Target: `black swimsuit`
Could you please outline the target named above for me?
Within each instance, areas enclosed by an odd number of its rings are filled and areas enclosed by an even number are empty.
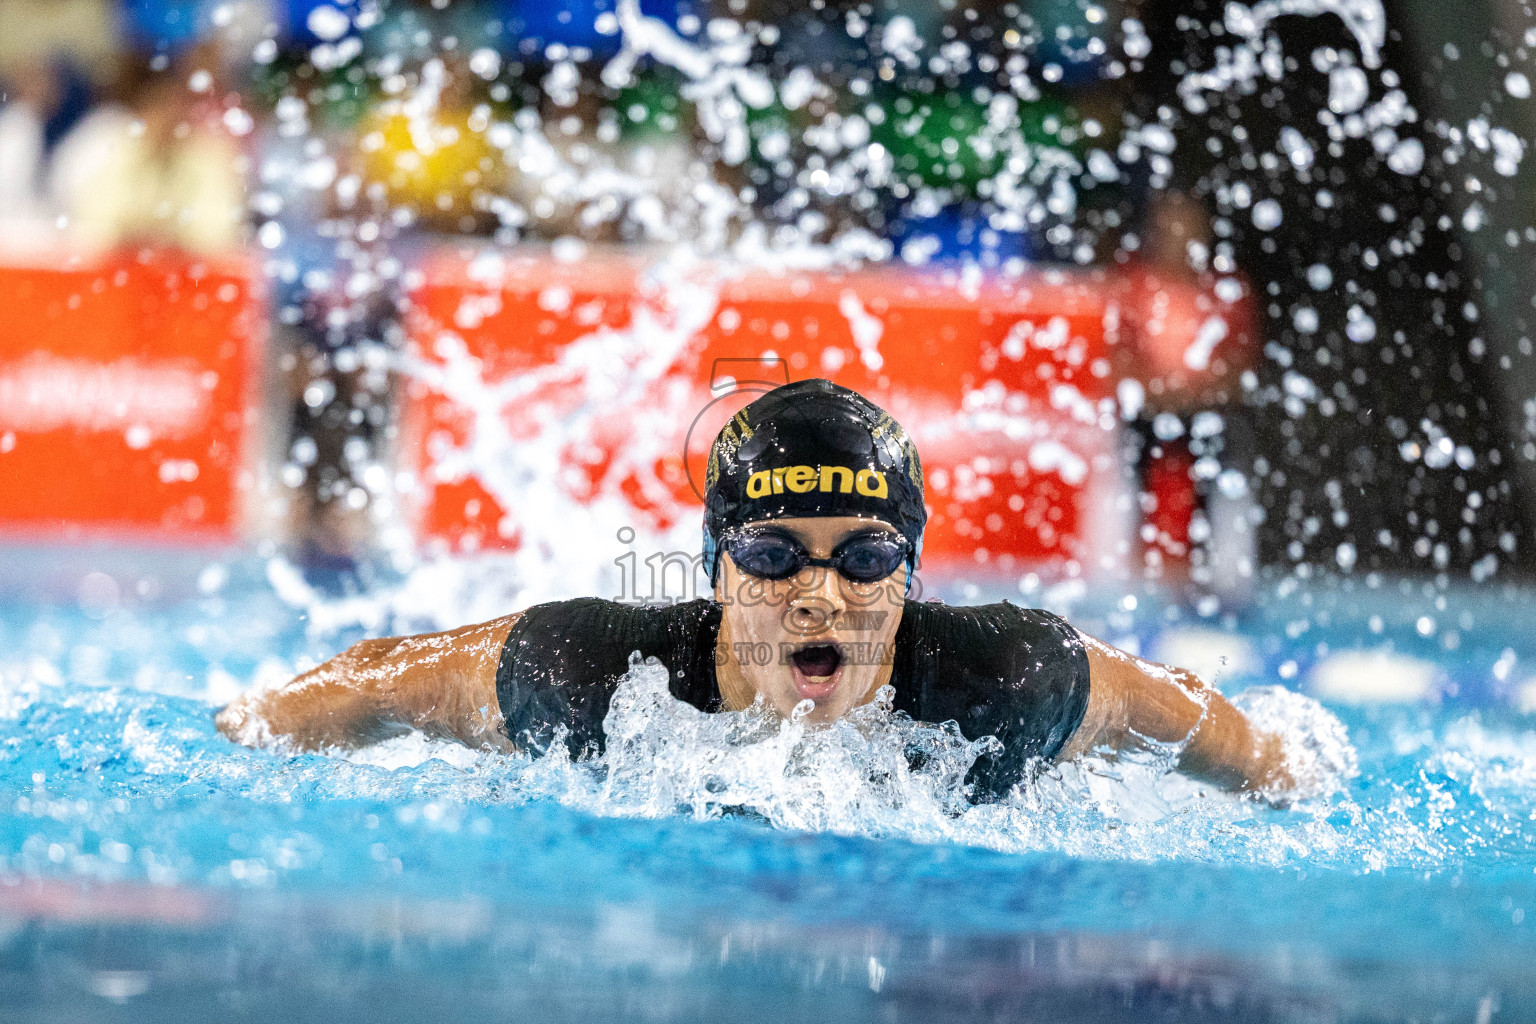
[[[1024,778],[1032,759],[1056,756],[1080,724],[1088,703],[1089,667],[1081,637],[1059,616],[1002,603],[972,608],[908,601],[905,605],[892,650],[895,707],[917,720],[934,723],[955,720],[969,739],[993,734],[1003,743],[1002,753],[980,757],[968,778],[978,798],[999,797]],[[720,711],[723,705],[715,677],[716,645],[722,610],[714,601],[698,600],[670,607],[634,607],[592,598],[544,604],[527,610],[509,633],[497,669],[497,692],[508,735],[523,748],[543,752],[562,726],[573,754],[602,749],[602,723],[618,680],[627,672],[630,652],[656,658],[669,668],[672,695],[704,711]]]

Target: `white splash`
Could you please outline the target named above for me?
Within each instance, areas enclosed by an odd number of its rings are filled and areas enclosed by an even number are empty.
[[[1410,103],[1395,69],[1382,69],[1381,53],[1386,37],[1386,17],[1382,0],[1264,0],[1250,5],[1233,1],[1226,5],[1222,27],[1243,44],[1216,48],[1214,67],[1189,70],[1181,77],[1177,91],[1187,110],[1200,115],[1234,92],[1252,92],[1261,80],[1281,85],[1286,79],[1286,56],[1272,22],[1283,16],[1338,16],[1354,37],[1360,56],[1320,46],[1310,55],[1314,69],[1329,76],[1328,104],[1316,117],[1330,140],[1367,138],[1392,171],[1405,176],[1417,175],[1424,165],[1424,143],[1405,133],[1421,116]],[[1479,151],[1490,152],[1496,174],[1514,176],[1524,155],[1524,141],[1505,128],[1491,128],[1485,118],[1478,117],[1463,129],[1439,121],[1426,126],[1435,134],[1450,141],[1445,147],[1447,163],[1454,163],[1466,153],[1468,141]],[[1281,129],[1278,147],[1298,171],[1308,171],[1315,158],[1315,145],[1294,125]],[[1529,95],[1529,82],[1516,71],[1506,77],[1505,88],[1511,96]],[[1384,91],[1373,101],[1371,80],[1365,69],[1379,70]],[[1145,127],[1137,140],[1145,143]]]
[[[763,73],[747,66],[755,40],[734,21],[722,18],[712,19],[707,30],[711,46],[697,47],[677,35],[663,20],[642,14],[638,0],[619,0],[615,11],[624,46],[602,71],[603,82],[614,89],[628,85],[636,62],[648,56],[683,73],[690,80],[681,92],[684,98],[693,101],[706,136],[719,147],[723,161],[730,166],[740,165],[749,155],[750,138],[746,119],[748,110],[762,110],[775,100],[774,87]]]
[[[856,292],[845,289],[840,295],[838,307],[841,314],[847,319],[853,339],[860,353],[861,362],[869,370],[877,372],[882,368],[884,361],[878,347],[884,332],[884,322],[866,309]]]
[[[1211,358],[1216,348],[1229,334],[1229,326],[1225,317],[1214,313],[1205,320],[1183,355],[1183,364],[1191,370],[1203,371],[1209,367]]]
[[[1280,813],[1252,800],[1211,791],[1169,770],[1179,753],[1178,745],[1148,744],[1113,761],[1092,757],[1048,768],[998,803],[971,804],[963,781],[977,757],[996,746],[990,737],[969,741],[954,723],[923,724],[892,710],[889,687],[872,703],[828,727],[814,727],[755,708],[744,712],[708,714],[672,698],[663,665],[635,661],[615,692],[604,726],[608,750],[595,760],[573,761],[563,743],[537,759],[465,751],[412,733],[345,756],[352,763],[397,768],[438,762],[465,772],[458,800],[550,799],[600,817],[755,817],[777,828],[982,846],[1010,852],[1053,850],[1107,860],[1236,859],[1276,864],[1307,860],[1311,853],[1352,858],[1360,811],[1338,794],[1355,770],[1355,755],[1341,724],[1314,701],[1295,693],[1260,688],[1237,698],[1261,726],[1281,733],[1298,768],[1298,791],[1269,796],[1297,808]],[[1380,863],[1419,859],[1434,846],[1406,824],[1396,835],[1403,848],[1375,852]],[[1352,824],[1341,826],[1326,819],[1342,807]]]
[[[1265,794],[1271,798],[1293,802],[1328,797],[1340,791],[1346,782],[1358,774],[1358,758],[1342,723],[1316,700],[1282,686],[1256,686],[1239,693],[1232,701],[1256,729],[1281,737],[1286,761],[1295,785],[1287,791]]]
[[[1368,67],[1379,67],[1380,53],[1386,39],[1386,18],[1383,4],[1378,0],[1264,0],[1251,6],[1235,2],[1228,3],[1225,12],[1225,25],[1228,31],[1253,41],[1259,40],[1275,18],[1288,15],[1318,16],[1330,14],[1339,16],[1354,37],[1361,51],[1362,59]]]
[[[927,833],[942,835],[966,805],[962,781],[978,754],[996,745],[994,740],[967,741],[953,723],[939,727],[917,724],[889,708],[895,692],[885,687],[873,702],[828,727],[809,728],[796,716],[784,721],[758,707],[743,713],[706,714],[672,697],[664,665],[632,662],[630,675],[619,684],[604,724],[607,742],[602,783],[576,802],[586,809],[607,814],[663,816],[684,812],[700,818],[748,810],[783,828],[871,835]]]

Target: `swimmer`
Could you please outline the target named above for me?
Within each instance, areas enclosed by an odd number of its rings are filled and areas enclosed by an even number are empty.
[[[543,604],[503,618],[438,634],[363,641],[280,688],[243,695],[218,713],[217,727],[235,741],[312,750],[367,744],[407,727],[481,748],[541,752],[562,732],[573,755],[600,748],[609,701],[634,651],[668,666],[673,696],[705,711],[744,710],[758,701],[784,717],[809,700],[808,722],[833,722],[891,684],[896,708],[925,723],[957,722],[966,737],[996,736],[1001,749],[981,756],[968,779],[978,801],[1003,796],[1039,765],[1096,752],[1112,755],[1153,741],[1174,747],[1181,773],[1230,789],[1282,800],[1292,781],[1279,736],[1258,730],[1232,704],[1190,672],[1146,662],[1079,632],[1057,615],[1004,603],[969,608],[906,600],[926,521],[921,463],[910,438],[892,418],[860,395],[823,380],[804,380],[769,391],[738,413],[713,442],[707,471],[703,561],[714,597],[666,607],[637,607],[588,598]]]

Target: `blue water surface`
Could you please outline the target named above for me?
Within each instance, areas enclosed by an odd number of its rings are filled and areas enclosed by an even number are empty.
[[[1270,808],[1213,795],[1173,805],[1136,797],[1043,803],[1027,824],[967,815],[964,830],[936,842],[894,829],[814,833],[777,828],[751,810],[652,815],[572,797],[571,769],[521,757],[444,758],[393,768],[314,755],[288,756],[234,746],[213,728],[216,705],[258,677],[288,672],[336,651],[361,630],[316,630],[269,586],[259,563],[249,559],[180,592],[102,602],[45,591],[0,606],[0,1019],[360,1019],[738,1019],[1511,1020],[1536,1018],[1536,791],[1536,723],[1516,707],[1525,600],[1514,592],[1458,595],[1443,613],[1388,586],[1268,593],[1225,625],[1258,655],[1221,686],[1230,693],[1251,682],[1307,685],[1308,669],[1341,649],[1387,647],[1438,666],[1434,692],[1412,703],[1331,706],[1346,724],[1361,767],[1342,793],[1295,809]],[[1149,648],[1188,620],[1148,601],[1131,619],[1088,602],[1079,621]],[[1457,625],[1458,640],[1423,631],[1424,607]]]

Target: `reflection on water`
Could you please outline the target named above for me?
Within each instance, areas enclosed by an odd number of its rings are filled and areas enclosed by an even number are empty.
[[[452,902],[272,898],[224,895],[165,910],[165,895],[126,885],[93,890],[87,915],[79,894],[64,886],[36,882],[0,890],[0,1005],[8,1019],[136,1020],[201,1018],[213,1006],[223,1019],[316,1021],[411,1020],[697,1020],[701,1018],[889,1021],[1030,1019],[1124,1021],[1296,1021],[1408,1019],[1487,1019],[1492,1008],[1517,1020],[1533,1006],[1528,979],[1505,957],[1473,979],[1449,963],[1338,962],[1291,943],[1226,954],[1189,951],[1176,939],[1060,932],[992,935],[834,924],[806,927],[791,920],[739,920],[728,915],[690,918],[659,907],[603,904],[578,909],[501,903],[489,898]]]

